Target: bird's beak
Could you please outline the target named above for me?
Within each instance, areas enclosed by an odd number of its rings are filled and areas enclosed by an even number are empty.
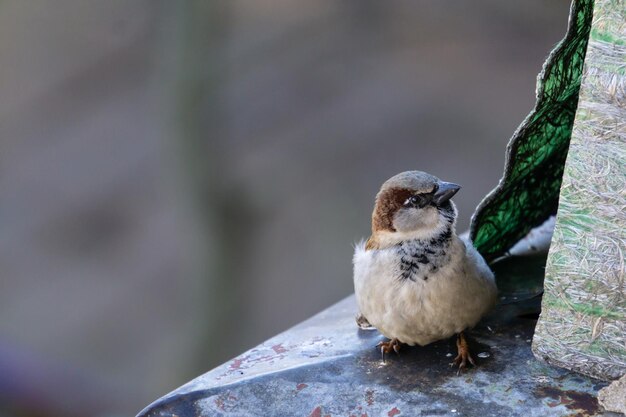
[[[456,184],[447,182],[440,182],[439,187],[434,196],[433,201],[436,205],[440,205],[446,202],[452,198],[458,191],[462,187]]]

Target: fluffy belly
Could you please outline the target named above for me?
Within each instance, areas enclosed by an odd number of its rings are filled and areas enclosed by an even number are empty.
[[[495,299],[495,284],[480,276],[469,275],[461,263],[456,262],[441,268],[437,274],[425,277],[417,275],[415,280],[402,280],[394,259],[378,253],[377,259],[364,259],[362,265],[355,261],[355,293],[361,313],[386,337],[393,338],[410,345],[425,345],[438,340],[444,339],[475,325],[492,306]]]

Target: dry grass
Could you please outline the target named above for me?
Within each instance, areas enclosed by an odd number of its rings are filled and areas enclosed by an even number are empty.
[[[542,313],[533,344],[535,353],[553,363],[602,379],[616,379],[626,373],[626,294],[624,256],[626,249],[626,2],[617,0],[596,0],[591,36],[588,46],[578,108],[563,179],[556,227],[546,268],[545,291]]]

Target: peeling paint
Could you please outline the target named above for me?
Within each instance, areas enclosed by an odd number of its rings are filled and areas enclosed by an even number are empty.
[[[242,358],[238,358],[233,360],[230,366],[230,369],[234,370],[238,370],[240,369],[243,362],[243,360]]]
[[[399,409],[396,407],[392,408],[387,414],[389,417],[393,417],[400,414],[401,413]]]
[[[273,346],[272,347],[272,348],[276,354],[286,353],[288,351],[282,345],[282,343],[280,343]]]
[[[310,417],[321,417],[321,407],[319,406],[317,406],[311,413],[309,416]]]

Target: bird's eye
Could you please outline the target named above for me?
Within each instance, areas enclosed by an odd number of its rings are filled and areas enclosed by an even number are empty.
[[[417,206],[420,201],[419,197],[415,196],[411,196],[404,202],[404,206],[409,207],[413,207]]]

